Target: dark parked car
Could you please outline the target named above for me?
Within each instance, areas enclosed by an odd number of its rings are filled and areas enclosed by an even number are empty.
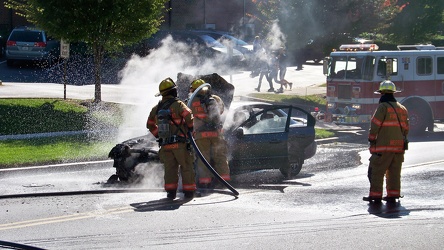
[[[45,62],[49,65],[60,56],[60,45],[59,41],[54,40],[48,37],[45,31],[39,29],[28,27],[19,27],[12,30],[6,42],[6,48],[5,53],[8,66],[12,66],[15,61],[32,61]]]
[[[3,57],[5,53],[6,45],[6,39],[2,36],[0,34],[0,57]]]
[[[301,108],[283,105],[276,105],[260,102],[232,102],[229,110],[224,117],[224,134],[228,144],[230,169],[232,174],[267,169],[279,169],[281,173],[287,177],[295,176],[300,172],[305,160],[315,155],[317,148],[315,140],[315,118],[309,113]],[[114,166],[116,170],[116,174],[109,179],[113,181],[118,179],[126,181],[138,178],[138,174],[135,170],[136,166],[141,163],[158,161],[158,147],[154,137],[151,134],[128,140],[117,145],[111,150],[109,156],[114,159]]]

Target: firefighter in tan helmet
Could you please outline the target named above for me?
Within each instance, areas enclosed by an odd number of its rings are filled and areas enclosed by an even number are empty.
[[[220,97],[211,93],[211,86],[204,86],[194,97],[191,104],[191,109],[194,116],[194,135],[195,141],[199,149],[206,160],[210,162],[219,175],[226,181],[230,181],[230,171],[227,158],[227,144],[222,135],[222,126],[221,115],[224,111],[224,104]],[[212,173],[207,169],[202,161],[198,158],[197,162],[198,170],[198,179],[199,187],[206,188],[212,188],[214,183]],[[201,79],[197,79],[192,82],[190,86],[190,93],[193,93],[197,88],[206,83]]]
[[[157,105],[152,108],[147,121],[147,127],[152,134],[156,137],[160,147],[159,154],[160,161],[164,164],[164,188],[167,193],[167,198],[174,199],[178,188],[179,170],[182,177],[182,186],[184,194],[186,198],[193,198],[196,189],[195,174],[193,163],[194,159],[189,143],[189,138],[187,138],[187,132],[193,130],[193,116],[190,109],[185,104],[177,98],[177,86],[171,78],[167,78],[159,84],[159,93],[154,96],[162,95],[162,99]]]
[[[366,201],[380,203],[383,198],[388,202],[394,202],[401,197],[400,191],[401,187],[401,169],[404,158],[404,154],[408,147],[408,142],[407,137],[409,130],[408,112],[406,108],[396,100],[393,94],[398,92],[394,83],[389,80],[386,80],[380,83],[380,87],[375,93],[381,94],[379,105],[371,119],[371,121],[368,138],[370,145],[369,150],[371,154],[368,172],[368,176],[370,183],[370,187],[369,196],[362,198]],[[386,197],[382,198],[383,194],[383,189],[384,175],[386,179]]]

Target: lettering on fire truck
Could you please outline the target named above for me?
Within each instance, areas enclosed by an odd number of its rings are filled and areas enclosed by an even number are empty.
[[[325,121],[348,125],[370,125],[370,119],[378,104],[380,95],[374,93],[379,87],[379,83],[384,80],[389,79],[394,82],[399,93],[395,94],[395,98],[407,108],[409,112],[410,129],[413,133],[426,130],[433,131],[434,121],[444,120],[444,49],[433,45],[399,45],[397,50],[380,50],[376,44],[351,44],[341,46],[339,51],[334,51],[324,61],[324,73],[327,77],[327,104],[325,116]]]

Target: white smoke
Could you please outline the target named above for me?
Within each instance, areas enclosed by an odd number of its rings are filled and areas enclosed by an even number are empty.
[[[170,77],[175,81],[179,72],[191,75],[210,74],[214,72],[218,72],[218,68],[223,64],[222,59],[218,58],[212,61],[208,60],[202,63],[198,63],[194,61],[198,56],[198,52],[197,48],[190,47],[183,43],[176,42],[169,36],[162,41],[162,46],[157,49],[151,51],[149,55],[145,57],[134,55],[127,63],[124,69],[120,72],[121,82],[120,84],[134,91],[127,94],[122,93],[120,102],[129,103],[133,105],[123,111],[125,117],[119,133],[118,140],[125,140],[129,138],[139,136],[148,133],[146,129],[146,121],[151,110],[158,102],[162,97],[154,97],[158,90],[159,83],[164,79]]]
[[[281,47],[285,47],[286,42],[286,38],[285,34],[281,31],[281,29],[279,25],[279,21],[277,20],[275,20],[271,26],[271,28],[269,32],[266,37],[266,40],[268,44],[268,47],[272,50],[276,50],[280,48]]]

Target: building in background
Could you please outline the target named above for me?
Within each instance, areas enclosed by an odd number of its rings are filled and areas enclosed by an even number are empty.
[[[194,29],[211,29],[223,31],[229,31],[244,40],[252,41],[259,28],[259,24],[255,17],[258,12],[254,3],[250,0],[172,0],[167,3],[167,8],[172,9],[167,14],[161,29],[171,29],[175,30]]]
[[[257,13],[256,6],[251,0],[171,0],[165,4],[170,11],[166,13],[165,21],[160,28],[165,29],[183,30],[188,29],[212,29],[224,31],[229,31],[246,41],[251,41],[257,32],[259,27],[255,17]],[[4,6],[6,0],[2,0],[0,6],[0,36],[7,36],[13,28],[18,26],[31,25],[25,18],[16,14],[14,10],[9,9]]]

